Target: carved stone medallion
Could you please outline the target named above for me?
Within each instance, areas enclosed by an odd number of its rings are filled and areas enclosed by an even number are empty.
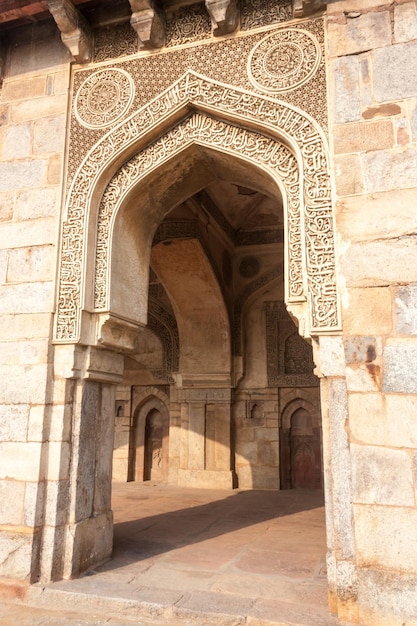
[[[121,69],[104,69],[96,72],[88,77],[81,85],[75,99],[74,112],[77,119],[82,125],[88,128],[102,128],[114,123],[126,114],[133,101],[135,89],[132,77],[125,71]]]
[[[321,51],[319,43],[309,31],[294,29],[283,29],[265,37],[256,45],[249,56],[248,67],[249,79],[256,88],[267,93],[278,93],[292,90],[301,86],[312,78],[319,66],[321,58]]]

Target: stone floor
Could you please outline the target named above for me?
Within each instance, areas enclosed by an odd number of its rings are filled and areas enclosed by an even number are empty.
[[[31,587],[26,605],[0,605],[0,626],[17,623],[26,625],[79,624],[94,625],[133,624],[147,626],[153,624],[196,626],[247,624],[253,626],[337,626],[340,622],[328,614],[325,569],[324,508],[321,493],[309,491],[234,491],[173,488],[149,483],[114,484],[113,493],[115,531],[113,559],[80,579],[55,583],[46,587],[35,585]],[[7,609],[23,611],[18,620],[7,615]],[[33,622],[30,616],[23,612],[33,610]],[[59,608],[59,614],[47,614]]]

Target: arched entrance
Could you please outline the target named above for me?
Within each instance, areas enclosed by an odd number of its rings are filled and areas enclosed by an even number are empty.
[[[84,365],[73,371],[80,372],[78,427],[74,433],[80,460],[89,439],[82,436],[85,420],[103,416],[104,396],[106,392],[115,406],[110,386],[122,380],[125,354],[134,354],[139,336],[147,321],[150,265],[171,293],[175,308],[186,316],[179,289],[172,277],[179,265],[169,261],[192,249],[189,258],[201,255],[200,268],[207,267],[201,283],[217,306],[217,315],[209,315],[203,328],[211,328],[204,361],[198,360],[199,370],[194,369],[195,355],[191,349],[175,374],[177,423],[187,435],[188,445],[179,448],[177,470],[178,484],[191,484],[196,476],[199,484],[211,483],[214,472],[219,484],[232,486],[234,467],[230,457],[232,391],[244,377],[243,314],[249,295],[270,284],[272,291],[261,303],[267,320],[271,302],[281,301],[299,320],[300,334],[333,332],[340,326],[335,285],[331,209],[325,146],[320,130],[306,114],[278,101],[230,88],[189,73],[155,102],[134,114],[96,144],[79,169],[69,192],[62,238],[60,283],[56,322],[57,354],[65,355],[65,344],[89,345],[87,349],[75,347],[74,352]],[[216,177],[242,188],[268,195],[282,206],[282,262],[254,279],[252,288],[243,287],[230,312],[225,298],[193,237],[185,236],[170,244],[174,257],[163,250],[164,242],[151,245],[158,228],[171,211],[207,187],[215,170]],[[83,468],[93,491],[98,480],[103,487],[103,498],[93,498],[87,507],[76,507],[80,465],[73,461],[71,468],[72,495],[77,514],[68,519],[65,549],[65,575],[75,575],[107,557],[111,550],[111,521],[109,487],[109,455]],[[242,419],[267,421],[270,399],[252,396],[239,399]],[[189,327],[194,347],[201,336],[201,317]],[[273,293],[272,283],[282,272],[281,293]],[[223,271],[227,274],[227,255],[222,255]],[[104,420],[110,430],[113,409]],[[275,458],[274,477],[280,475]],[[185,323],[178,333],[187,336]],[[207,440],[220,444],[210,449]],[[265,338],[271,330],[265,324]],[[204,440],[201,433],[213,433]],[[248,448],[243,456],[252,454]]]

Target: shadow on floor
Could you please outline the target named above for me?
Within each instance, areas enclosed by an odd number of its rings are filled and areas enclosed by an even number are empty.
[[[255,490],[247,491],[235,491],[224,497],[225,492],[193,489],[162,488],[158,485],[154,497],[152,484],[140,484],[130,483],[125,487],[124,498],[114,497],[115,514],[113,559],[103,567],[107,570],[112,569],[167,553],[188,546],[211,541],[209,549],[221,551],[224,543],[215,541],[223,536],[229,535],[228,541],[243,545],[254,541],[257,535],[256,526],[262,525],[262,532],[265,533],[265,522],[323,507],[323,496],[321,492],[306,490],[276,491]],[[292,540],[303,541],[303,536],[294,537],[295,528],[292,532]],[[118,503],[123,504],[123,510],[118,510]],[[118,518],[130,520],[117,523]]]

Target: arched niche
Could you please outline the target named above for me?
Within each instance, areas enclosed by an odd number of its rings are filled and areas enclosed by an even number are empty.
[[[152,478],[152,458],[147,458],[147,449],[151,448],[152,440],[152,418],[158,413],[158,424],[160,427],[160,446],[157,472],[154,477],[157,476],[159,480],[165,480],[168,475],[169,447],[169,413],[168,404],[159,397],[152,394],[144,397],[134,411],[129,450],[129,457],[128,480],[141,482]],[[142,393],[144,394],[149,393],[149,389],[145,388]]]

